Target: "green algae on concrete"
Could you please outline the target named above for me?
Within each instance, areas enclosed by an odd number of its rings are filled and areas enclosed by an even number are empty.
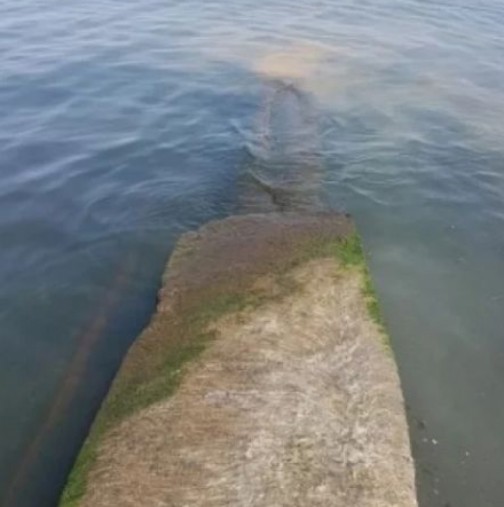
[[[127,418],[176,392],[189,362],[198,357],[215,338],[215,330],[208,325],[225,315],[257,308],[265,303],[280,299],[296,289],[286,273],[314,259],[334,258],[347,269],[359,271],[363,283],[362,290],[371,316],[380,325],[381,333],[385,337],[377,302],[366,266],[360,241],[348,216],[326,212],[310,214],[286,213],[232,217],[223,221],[210,223],[197,232],[184,235],[175,249],[164,276],[157,312],[150,324],[130,350],[102,407],[72,471],[60,502],[61,507],[77,507],[86,492],[89,475],[95,464],[101,446],[111,431]],[[265,277],[273,277],[275,283],[261,286],[255,283]]]

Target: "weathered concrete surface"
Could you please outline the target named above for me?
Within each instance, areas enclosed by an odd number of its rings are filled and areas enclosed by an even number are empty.
[[[149,360],[156,369],[156,356],[165,357],[159,351],[179,334],[176,315],[186,315],[224,294],[256,294],[255,302],[205,323],[215,336],[198,358],[189,363],[176,392],[123,419],[103,436],[80,505],[84,507],[143,506],[148,507],[289,506],[416,507],[414,474],[400,384],[393,358],[385,345],[380,327],[370,317],[363,287],[363,270],[358,266],[348,266],[319,245],[346,240],[354,233],[350,218],[330,213],[308,215],[284,214],[242,216],[214,223],[182,239],[170,263],[160,295],[157,315],[129,354],[113,388],[134,380],[141,387],[142,381],[135,370],[148,371]]]

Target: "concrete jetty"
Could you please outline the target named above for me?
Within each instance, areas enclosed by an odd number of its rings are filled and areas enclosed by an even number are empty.
[[[296,506],[303,507],[416,507],[414,471],[399,377],[367,271],[358,235],[349,216],[333,212],[245,214],[214,222],[182,236],[166,268],[155,316],[129,351],[72,472],[60,503],[61,507],[250,507]]]

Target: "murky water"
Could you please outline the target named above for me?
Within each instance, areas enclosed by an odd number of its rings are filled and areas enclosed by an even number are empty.
[[[303,185],[323,203],[353,213],[363,234],[397,356],[409,408],[421,507],[500,507],[504,501],[504,402],[504,143],[504,5],[498,0],[443,2],[403,0],[301,2],[297,0],[148,2],[97,0],[76,3],[51,0],[5,0],[0,6],[0,473],[0,506],[53,506],[66,473],[122,355],[152,311],[161,270],[177,236],[186,229],[244,208],[243,180],[252,169],[263,186]],[[280,125],[299,125],[292,133],[300,150],[270,149],[277,118]],[[268,106],[278,81],[291,90]]]

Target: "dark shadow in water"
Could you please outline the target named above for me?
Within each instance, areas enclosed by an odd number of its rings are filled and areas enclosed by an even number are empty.
[[[275,80],[267,83],[261,107],[256,120],[256,138],[253,144],[248,144],[244,167],[239,185],[239,212],[244,213],[298,210],[314,210],[323,208],[320,196],[324,170],[321,152],[317,111],[310,96],[291,83]]]

